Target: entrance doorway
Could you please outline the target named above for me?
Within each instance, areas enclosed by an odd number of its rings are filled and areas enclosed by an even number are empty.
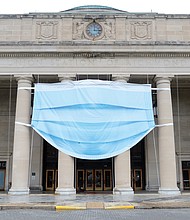
[[[183,189],[186,190],[190,190],[190,161],[182,161],[182,166],[183,180]]]
[[[77,192],[89,192],[112,191],[113,187],[112,178],[112,159],[99,160],[95,161],[77,159],[76,179],[76,188]]]
[[[133,168],[131,177],[132,179],[132,188],[135,190],[133,191],[141,190],[143,189],[142,176],[142,169],[134,169]]]
[[[55,190],[58,186],[58,170],[50,169],[52,170],[46,170],[46,190],[49,191],[55,191]]]
[[[5,170],[1,169],[0,170],[0,191],[3,191],[5,187]]]
[[[6,169],[6,161],[0,161],[0,191],[4,191],[5,189],[5,183]]]
[[[131,151],[131,184],[134,191],[145,190],[145,157],[144,144],[144,140],[143,140],[138,143],[138,144],[131,148],[130,153]]]
[[[58,150],[45,141],[44,142],[43,159],[43,190],[46,191],[55,191],[58,185]]]

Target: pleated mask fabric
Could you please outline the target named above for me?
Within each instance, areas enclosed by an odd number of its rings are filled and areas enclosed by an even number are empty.
[[[71,156],[78,158],[95,160],[113,157],[131,148],[135,145],[151,131],[155,126],[152,105],[151,85],[147,84],[134,84],[121,82],[94,80],[82,80],[80,81],[67,81],[60,83],[50,83],[52,84],[41,83],[35,84],[35,89],[34,102],[31,126],[38,133],[48,142],[57,149]]]

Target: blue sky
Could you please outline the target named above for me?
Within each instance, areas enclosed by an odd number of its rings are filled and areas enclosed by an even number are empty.
[[[20,14],[32,12],[57,12],[69,9],[77,6],[88,5],[100,5],[109,6],[130,12],[154,12],[170,14],[190,14],[190,0],[152,0],[96,0],[0,0],[1,5],[0,8],[0,14]]]

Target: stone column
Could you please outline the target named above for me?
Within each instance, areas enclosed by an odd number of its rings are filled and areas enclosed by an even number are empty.
[[[113,191],[114,194],[118,194],[122,195],[127,194],[134,194],[134,192],[131,186],[131,171],[130,154],[130,150],[129,150],[115,157],[114,164],[115,162],[115,187]]]
[[[18,83],[17,100],[16,107],[15,126],[14,135],[13,156],[12,179],[12,185],[10,191],[9,189],[9,194],[29,194],[29,166],[30,158],[29,160],[30,150],[30,142],[31,144],[30,135],[30,127],[21,124],[17,124],[17,122],[26,123],[26,124],[30,124],[31,102],[31,90],[29,89],[20,89],[23,87],[31,87],[33,77],[29,76],[20,76],[18,79]]]
[[[66,194],[64,195],[76,194],[76,190],[74,187],[74,158],[60,151],[59,150],[58,159],[58,187],[55,192],[57,194]]]
[[[160,125],[170,123],[173,125],[166,126],[162,126],[158,128],[158,136],[159,158],[160,180],[159,194],[180,194],[179,190],[177,186],[176,169],[175,143],[174,141],[173,118],[172,105],[170,85],[170,80],[172,80],[168,77],[156,76],[156,84],[158,89],[161,88],[167,88],[170,90],[158,90],[157,92],[157,96],[158,118],[158,124]]]
[[[67,195],[76,194],[76,190],[74,187],[74,158],[60,151],[59,150],[58,161],[58,187],[55,192],[57,194],[62,194]],[[59,78],[61,82],[63,82],[67,80],[71,80],[74,79],[74,76],[64,75],[59,75]]]
[[[114,161],[115,167],[115,187],[113,191],[114,194],[134,194],[133,190],[131,186],[131,169],[130,154],[130,150],[127,151],[115,157]],[[129,79],[130,75],[112,75],[112,80],[116,81],[127,82]]]

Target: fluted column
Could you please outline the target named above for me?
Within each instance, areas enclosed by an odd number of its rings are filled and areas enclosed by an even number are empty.
[[[115,170],[115,186],[113,192],[115,194],[134,194],[134,192],[131,186],[131,167],[130,154],[130,150],[127,151],[119,155],[114,158]],[[129,79],[130,75],[112,75],[112,80],[117,81],[123,82],[127,82]]]
[[[59,150],[58,159],[58,187],[55,192],[57,194],[63,194],[67,195],[72,194],[76,194],[76,190],[74,187],[74,158],[60,151]],[[62,83],[63,82],[67,80],[73,80],[74,78],[74,76],[64,75],[59,75],[59,79]]]
[[[173,118],[172,105],[170,83],[171,78],[167,77],[163,77],[157,76],[155,80],[156,80],[156,84],[158,89],[161,88],[166,88],[170,90],[158,90],[157,93],[158,120],[158,125],[166,124],[172,124],[168,126],[162,126],[158,128],[158,136],[159,156],[159,162],[160,178],[160,182],[159,193],[162,194],[180,194],[179,190],[177,186],[176,169],[175,143],[174,140]]]
[[[17,79],[18,81],[17,99],[16,106],[15,126],[14,135],[13,156],[12,179],[12,185],[10,191],[9,189],[9,194],[28,194],[29,192],[29,165],[30,159],[29,161],[30,149],[30,127],[17,123],[18,122],[29,124],[30,123],[31,103],[31,90],[29,89],[22,89],[22,87],[31,87],[32,81],[32,77],[25,76],[21,76]]]

